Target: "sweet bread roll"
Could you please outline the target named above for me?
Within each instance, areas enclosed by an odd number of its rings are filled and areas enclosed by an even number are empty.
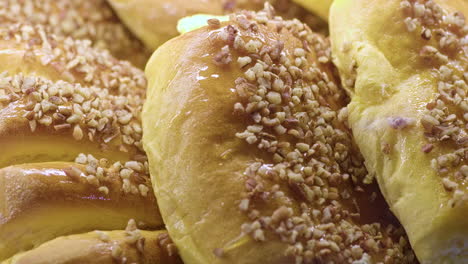
[[[375,186],[361,184],[367,174],[360,154],[353,145],[350,132],[345,123],[347,97],[337,82],[331,62],[328,40],[297,21],[283,21],[280,17],[273,18],[269,7],[258,13],[244,11],[231,16],[228,22],[208,21],[208,26],[182,35],[167,42],[154,53],[145,70],[149,85],[148,95],[143,112],[143,143],[149,159],[152,182],[166,227],[186,264],[223,263],[411,263],[413,259],[403,231],[390,215]]]
[[[46,77],[53,81],[60,80],[79,83],[83,85],[92,86],[108,89],[111,94],[121,94],[136,93],[142,96],[146,87],[146,82],[143,72],[126,61],[117,60],[108,51],[94,48],[89,40],[81,40],[55,35],[47,31],[44,26],[28,23],[5,24],[0,29],[0,50],[4,50],[0,55],[3,62],[0,67],[1,72],[7,71],[10,75],[18,73],[31,74]]]
[[[375,176],[387,201],[407,232],[412,246],[421,263],[466,263],[468,256],[468,147],[468,95],[468,27],[464,18],[468,15],[468,2],[463,0],[427,1],[401,1],[397,0],[363,1],[350,1],[340,0],[333,3],[330,19],[333,51],[343,81],[353,98],[348,108],[349,121],[370,173]]]
[[[306,24],[315,32],[327,35],[329,34],[328,29],[327,18],[320,17],[317,13],[308,11],[311,10],[297,1],[289,0],[271,0],[266,1],[271,4],[275,10],[277,15],[289,20],[297,19]],[[266,2],[261,2],[264,4]]]
[[[31,249],[59,236],[91,231],[96,229],[107,230],[122,230],[130,217],[142,222],[150,229],[159,228],[163,225],[151,187],[145,154],[142,149],[141,140],[142,131],[140,113],[145,95],[146,80],[142,72],[127,62],[117,60],[106,51],[92,47],[89,40],[77,40],[51,34],[41,25],[20,23],[0,25],[0,58],[2,62],[0,69],[0,142],[2,149],[0,160],[0,201],[0,261],[22,251]]]
[[[137,263],[142,264],[182,264],[182,262],[174,250],[173,244],[169,244],[167,232],[163,231],[142,231],[135,229],[136,230],[118,231],[94,231],[89,233],[60,237],[44,244],[35,249],[16,255],[10,259],[1,263],[4,264],[80,264],[84,263],[91,264]]]
[[[119,16],[138,37],[145,43],[148,48],[153,50],[168,40],[178,35],[176,28],[178,20],[184,17],[198,14],[223,15],[240,9],[258,10],[262,8],[266,0],[255,0],[251,1],[243,0],[200,0],[196,1],[176,0],[109,0],[109,2]],[[292,18],[299,18],[310,23],[312,25],[322,28],[326,27],[324,23],[301,8],[293,3],[289,0],[272,0],[271,2],[278,10],[280,15]]]
[[[15,253],[36,247],[42,243],[58,236],[86,232],[94,230],[113,230],[124,229],[129,219],[133,218],[138,222],[144,222],[146,228],[155,228],[163,225],[155,200],[148,182],[148,177],[144,175],[125,175],[120,171],[131,170],[128,166],[116,164],[103,169],[104,160],[97,161],[91,157],[80,156],[77,161],[85,164],[63,162],[45,163],[32,163],[4,168],[0,170],[0,260],[7,258]]]
[[[0,53],[0,59],[5,62],[0,67],[0,143],[5,151],[0,157],[0,167],[26,162],[51,161],[71,161],[80,153],[91,154],[99,158],[105,157],[113,162],[140,159],[143,154],[141,146],[141,126],[140,113],[145,94],[146,81],[142,72],[126,62],[117,60],[107,53],[91,47],[88,41],[58,38],[46,33],[41,26],[31,26],[27,24],[19,24],[0,29],[0,50],[8,51]]]
[[[4,25],[8,24],[27,23],[34,25],[42,25],[49,34],[53,34],[62,37],[71,37],[74,39],[87,39],[91,41],[93,47],[109,50],[116,58],[128,60],[137,66],[142,68],[146,64],[149,54],[142,43],[131,34],[119,20],[106,0],[91,0],[87,1],[79,0],[43,0],[39,1],[33,0],[5,0],[0,2],[0,24]]]
[[[334,0],[295,0],[293,1],[297,3],[302,6],[303,6],[307,9],[316,14],[326,21],[328,21],[329,9],[333,1]]]

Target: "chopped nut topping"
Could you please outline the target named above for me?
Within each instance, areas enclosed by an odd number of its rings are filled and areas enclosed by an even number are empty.
[[[152,191],[147,162],[142,163],[138,161],[126,161],[123,166],[121,162],[117,162],[113,164],[109,164],[108,160],[104,159],[99,160],[90,154],[86,155],[82,153],[75,158],[75,162],[86,166],[86,171],[87,175],[85,175],[88,183],[97,187],[98,191],[107,196],[110,192],[108,185],[103,185],[111,181],[115,182],[116,178],[121,180],[122,190],[125,194],[141,195],[143,197],[147,197],[151,195]]]
[[[78,181],[81,176],[82,172],[82,171],[77,168],[72,166],[64,170],[67,176],[71,178],[74,181]]]
[[[19,50],[24,50],[24,61],[40,61],[44,67],[48,66],[62,76],[62,80],[72,83],[77,82],[83,85],[94,86],[109,90],[110,94],[117,94],[125,96],[129,94],[137,94],[144,97],[146,85],[146,80],[143,72],[136,68],[126,61],[119,61],[112,57],[107,50],[102,50],[91,47],[90,40],[77,40],[70,38],[66,38],[51,34],[41,25],[26,24],[8,24],[4,27],[0,29],[0,38],[11,43],[13,47]],[[75,102],[79,104],[91,94],[86,92],[74,94],[70,91],[66,91],[61,92],[61,96],[71,97]],[[51,97],[57,95],[57,91],[51,89],[46,96]],[[53,50],[50,45],[44,46],[45,43],[54,43]],[[30,92],[31,88],[25,87],[21,89]]]
[[[227,45],[221,49],[221,51],[214,56],[214,62],[219,65],[224,65],[228,64],[232,61],[230,52],[229,51],[229,46]]]
[[[208,19],[207,22],[208,25],[213,28],[219,28],[220,24],[220,21],[218,19],[212,18],[210,19]]]
[[[431,152],[434,146],[433,144],[427,144],[422,147],[422,151],[425,153],[427,153]]]
[[[26,24],[15,24],[3,27],[0,31],[0,38],[17,46],[18,51],[25,50],[25,60],[42,60],[44,56],[48,56],[47,62],[42,61],[44,66],[51,70],[56,70],[65,80],[49,80],[41,77],[17,75],[10,76],[5,72],[0,75],[0,92],[9,98],[8,103],[19,102],[25,105],[24,122],[28,122],[31,132],[36,132],[40,126],[61,133],[67,133],[76,140],[83,140],[92,141],[104,148],[113,148],[131,155],[143,153],[141,141],[142,135],[140,113],[144,101],[146,81],[143,73],[126,62],[120,62],[110,56],[107,52],[90,47],[89,41],[80,41],[69,38],[65,39],[47,33],[42,26],[33,26]]]
[[[312,32],[308,27],[296,20],[284,21],[279,17],[272,17],[267,10],[256,13],[245,11],[231,17],[229,25],[217,31],[216,46],[230,51],[230,57],[237,56],[237,66],[243,73],[233,83],[239,99],[234,105],[234,114],[244,116],[249,120],[244,131],[238,131],[234,136],[264,152],[267,158],[253,161],[244,171],[245,191],[239,201],[239,209],[250,220],[241,225],[242,233],[261,243],[275,237],[289,245],[286,254],[294,256],[297,263],[332,262],[349,263],[380,254],[396,262],[414,258],[407,244],[399,245],[399,240],[405,240],[404,233],[393,228],[387,230],[378,223],[362,225],[357,222],[360,217],[360,205],[355,199],[355,192],[365,192],[362,182],[373,182],[364,166],[362,157],[353,142],[350,131],[346,126],[347,113],[345,106],[349,100],[332,73],[330,46],[328,40]],[[263,32],[281,23],[281,35],[273,33],[266,38],[262,36]],[[298,45],[286,49],[281,36],[297,40]],[[393,122],[401,129],[415,122],[406,118]],[[226,254],[222,247],[212,251],[218,258]],[[368,193],[372,201],[377,200],[376,193]],[[273,212],[261,209],[274,204]],[[389,240],[385,249],[379,245]]]
[[[437,85],[433,88],[436,95],[426,106],[426,110],[420,121],[425,137],[429,143],[423,146],[422,151],[429,154],[435,147],[439,151],[436,158],[432,159],[431,165],[442,178],[441,182],[445,189],[453,195],[449,203],[452,207],[467,200],[468,192],[468,179],[463,172],[468,156],[468,136],[467,132],[468,125],[467,121],[468,101],[467,95],[468,91],[467,79],[468,61],[467,53],[468,47],[468,28],[464,18],[460,12],[449,13],[432,0],[422,2],[404,0],[401,6],[406,17],[405,22],[409,20],[414,21],[416,27],[422,27],[421,38],[430,41],[430,45],[423,46],[420,53],[422,60],[429,63],[423,64],[433,68],[434,75],[437,76]]]
[[[79,84],[73,84],[62,81],[55,82],[39,77],[26,77],[20,74],[11,76],[4,72],[0,77],[0,91],[10,94],[14,92],[17,96],[12,102],[20,101],[35,105],[31,110],[25,109],[31,132],[35,132],[38,126],[47,127],[61,133],[68,133],[75,140],[87,140],[110,146],[122,141],[121,152],[142,152],[141,143],[142,134],[140,130],[135,130],[130,127],[141,127],[140,114],[143,102],[143,98],[136,94],[131,93],[126,95],[110,95],[107,90],[92,86],[84,87]],[[86,100],[81,103],[71,103],[72,95],[80,93],[89,94]],[[21,89],[21,84],[26,80],[30,81],[32,87],[25,90]],[[48,94],[51,90],[57,92],[57,96],[60,100],[51,100]],[[106,111],[113,109],[111,115],[105,115]],[[29,89],[34,89],[33,93],[28,94]],[[123,130],[126,134],[118,132]]]
[[[98,188],[99,191],[106,195],[110,194],[109,193],[109,191],[108,187],[104,186],[102,186]]]
[[[158,240],[158,244],[162,249],[166,250],[166,251],[169,256],[173,256],[177,254],[178,252],[177,248],[169,236],[168,233],[163,233],[159,235],[157,239]]]
[[[94,231],[100,240],[104,242],[109,242],[110,240],[110,238],[107,233],[106,233],[102,231]]]
[[[137,228],[136,223],[134,219],[130,219],[125,230],[125,234],[126,234],[125,238],[125,242],[128,244],[132,245],[136,245],[138,241],[142,240],[145,238],[141,236],[141,231]]]
[[[85,1],[81,0],[72,1],[64,0],[44,0],[40,1],[28,0],[16,1],[18,0],[8,0],[0,2],[0,23],[3,25],[21,23],[21,24],[40,25],[44,28],[47,34],[53,34],[60,37],[69,37],[79,40],[90,40],[93,47],[101,49],[107,49],[115,56],[121,59],[130,59],[138,66],[143,67],[150,53],[139,40],[132,35],[120,21],[106,1],[104,0]],[[23,26],[26,27],[21,37],[28,38],[31,32],[26,30],[28,26]],[[44,62],[48,62],[49,58],[44,57]],[[32,39],[31,43],[37,40]]]

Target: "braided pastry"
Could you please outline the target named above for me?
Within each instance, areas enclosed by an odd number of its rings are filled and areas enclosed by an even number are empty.
[[[87,39],[91,41],[93,47],[109,50],[111,54],[117,58],[128,60],[138,67],[143,68],[150,54],[145,48],[140,41],[133,36],[118,19],[108,4],[106,0],[2,0],[0,3],[0,24],[29,23],[33,25],[42,25],[48,34],[52,34],[63,37],[71,37],[74,39]]]
[[[27,24],[17,24],[0,30],[0,50],[8,51],[0,54],[1,60],[8,62],[0,66],[1,75],[0,102],[0,142],[6,151],[0,158],[0,167],[26,162],[49,161],[71,161],[81,152],[101,158],[104,153],[109,160],[113,162],[121,160],[144,159],[141,144],[141,128],[139,114],[145,95],[146,80],[142,72],[132,66],[127,62],[116,60],[107,52],[92,48],[86,40],[63,39],[46,33],[41,26],[31,26]],[[54,138],[55,144],[51,145],[48,141],[50,137]]]
[[[4,151],[0,158],[0,242],[0,261],[26,250],[33,250],[13,259],[32,263],[29,257],[49,253],[55,245],[63,243],[84,247],[92,251],[96,241],[83,242],[87,235],[55,240],[36,250],[43,243],[60,236],[88,232],[95,230],[123,230],[129,219],[134,219],[144,229],[155,230],[163,226],[149,178],[146,157],[141,145],[141,122],[140,113],[145,94],[146,82],[143,73],[126,62],[115,59],[107,51],[93,48],[88,40],[77,40],[49,34],[41,25],[20,23],[6,25],[0,29],[0,59],[5,62],[0,67],[0,143]],[[57,252],[55,263],[68,263],[67,257],[81,259],[86,253],[71,251]],[[131,235],[116,231],[117,240]],[[142,251],[151,250],[152,244],[147,244],[148,248],[140,244]],[[160,254],[154,251],[147,262]],[[102,251],[102,257],[109,262],[106,251]],[[153,236],[153,232],[148,232],[148,239]],[[177,255],[168,259],[177,260]],[[89,257],[94,257],[91,251]]]
[[[60,237],[46,243],[33,250],[18,254],[2,263],[3,264],[45,264],[56,263],[79,264],[85,263],[90,264],[136,263],[143,264],[152,264],[156,263],[173,264],[182,264],[182,261],[175,254],[174,247],[165,231],[141,231],[135,228],[135,222],[131,220],[125,231],[94,231],[89,233]]]

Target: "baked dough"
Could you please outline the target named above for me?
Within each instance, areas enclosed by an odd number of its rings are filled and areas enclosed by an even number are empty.
[[[91,47],[89,41],[66,39],[48,34],[42,27],[25,24],[18,24],[0,28],[0,59],[4,62],[0,66],[0,143],[4,151],[0,158],[0,167],[27,162],[58,161],[73,161],[78,154],[83,153],[90,154],[98,158],[106,157],[110,162],[145,159],[141,144],[141,128],[140,113],[145,95],[146,81],[143,72],[126,62],[117,60],[108,53]]]
[[[316,14],[326,21],[328,21],[329,11],[329,9],[333,1],[334,0],[294,0],[294,2],[298,3],[298,4],[303,6],[307,9]]]
[[[109,2],[119,16],[128,26],[146,45],[149,49],[154,50],[166,41],[179,35],[176,29],[177,22],[184,17],[198,14],[221,15],[227,14],[237,10],[245,9],[252,10],[258,10],[262,8],[266,0],[198,0],[194,1],[178,0],[109,0]],[[321,30],[326,30],[326,23],[315,17],[299,6],[295,4],[290,0],[271,0],[270,3],[276,7],[279,15],[289,18],[298,18]]]
[[[335,63],[340,71],[343,84],[351,94],[352,100],[348,107],[350,124],[358,144],[364,156],[368,170],[375,176],[390,207],[407,231],[412,246],[421,263],[466,263],[468,256],[468,144],[467,126],[468,116],[467,84],[468,80],[468,27],[464,18],[468,13],[468,2],[462,0],[428,1],[402,1],[398,0],[358,1],[337,0],[333,4],[330,19],[332,44]]]
[[[0,158],[0,261],[25,250],[29,250],[59,236],[92,231],[96,229],[107,230],[123,230],[129,218],[133,218],[146,224],[149,229],[161,228],[163,224],[150,183],[146,154],[142,151],[141,138],[142,131],[140,114],[146,90],[146,80],[142,71],[127,62],[117,60],[106,51],[92,47],[90,40],[77,40],[67,37],[51,34],[43,25],[26,23],[7,23],[0,26],[0,92],[0,144],[2,151]]]
[[[87,167],[92,162],[86,162],[85,164],[60,162],[35,164],[31,163],[3,168],[0,172],[0,261],[16,253],[33,248],[58,236],[86,232],[94,230],[114,230],[123,229],[130,218],[145,223],[145,228],[157,228],[163,225],[162,220],[158,212],[155,199],[150,189],[143,193],[126,191],[121,178],[117,169],[113,167],[105,170],[97,176],[91,176]],[[84,163],[81,157],[78,162]]]
[[[22,253],[16,255],[10,259],[1,263],[4,264],[102,264],[127,263],[152,264],[156,263],[167,264],[182,264],[182,262],[174,250],[166,231],[141,231],[137,229],[128,229],[125,231],[94,231],[89,233],[60,237],[46,243],[35,249]]]
[[[362,185],[367,174],[360,155],[353,143],[350,132],[346,125],[346,105],[348,98],[338,84],[330,58],[329,41],[298,21],[285,21],[272,15],[272,9],[268,8],[258,13],[246,11],[234,14],[227,23],[209,19],[208,26],[186,33],[167,42],[154,53],[145,70],[149,85],[148,95],[143,112],[143,143],[149,159],[152,182],[166,227],[186,264],[225,263],[354,263],[379,262],[410,263],[414,260],[403,231],[392,218],[375,185]]]
[[[111,54],[117,58],[130,61],[136,66],[142,68],[144,67],[150,54],[143,44],[129,32],[125,25],[121,23],[106,0],[20,0],[4,0],[0,2],[0,23],[3,27],[8,24],[25,23],[36,25],[40,25],[50,34],[62,37],[69,37],[82,40],[86,39],[91,41],[93,47],[110,51]]]

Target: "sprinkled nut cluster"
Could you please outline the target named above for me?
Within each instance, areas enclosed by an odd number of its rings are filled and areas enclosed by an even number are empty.
[[[137,224],[134,219],[130,219],[125,230],[125,237],[123,242],[112,240],[106,232],[100,231],[94,231],[100,241],[107,243],[112,244],[111,251],[111,255],[113,259],[119,263],[127,263],[129,258],[125,256],[124,247],[124,243],[128,246],[134,247],[140,255],[145,253],[145,248],[146,240],[141,233],[137,226]],[[167,233],[164,233],[159,236],[167,236],[166,240],[170,242]],[[160,245],[160,240],[158,236],[158,245]],[[171,247],[175,248],[174,243]]]
[[[98,144],[101,148],[106,149],[118,148],[117,150],[124,152],[142,152],[141,142],[142,132],[140,117],[141,108],[144,99],[136,94],[118,95],[109,94],[109,90],[94,86],[86,87],[79,84],[62,81],[53,82],[41,77],[17,75],[9,76],[5,72],[0,75],[0,93],[3,99],[0,106],[4,107],[8,104],[20,104],[24,113],[23,117],[29,122],[30,130],[34,133],[40,125],[48,131],[54,131],[62,133],[67,133],[77,141],[85,139]]]
[[[125,238],[125,242],[130,245],[135,245],[140,253],[144,253],[144,244],[145,240],[143,236],[142,237],[141,232],[137,227],[136,223],[134,219],[130,219],[125,230],[126,237]]]
[[[62,170],[72,181],[87,184],[110,199],[116,194],[125,194],[127,198],[134,196],[154,199],[149,175],[147,158],[142,147],[141,109],[146,95],[146,79],[143,72],[127,62],[116,59],[109,52],[123,55],[131,53],[137,58],[144,49],[140,42],[134,39],[118,20],[104,0],[86,1],[74,1],[53,0],[35,1],[31,0],[14,1],[9,0],[0,2],[0,49],[16,51],[2,56],[7,60],[11,57],[15,68],[12,73],[4,72],[0,73],[0,112],[12,115],[16,122],[15,126],[8,125],[6,133],[11,133],[10,128],[16,129],[24,126],[26,134],[44,134],[54,136],[64,136],[72,142],[88,142],[103,152],[120,152],[126,160],[118,161],[102,158],[98,159],[90,154],[78,154],[74,164]],[[145,238],[138,229],[134,220],[130,220],[126,229],[124,242],[112,241],[106,232],[95,231],[100,241],[111,243],[111,254],[117,263],[127,263],[128,259],[124,254],[125,248],[134,247],[141,257],[145,248]],[[175,245],[164,247],[171,248],[175,253]]]
[[[109,164],[105,159],[97,160],[91,155],[78,155],[76,163],[87,165],[85,174],[89,183],[96,186],[104,195],[109,193],[108,186],[101,185],[111,173],[121,177],[124,193],[140,194],[146,197],[150,191],[146,157],[143,151],[141,142],[142,134],[141,117],[140,117],[146,91],[146,81],[143,72],[126,62],[116,60],[108,52],[92,48],[88,40],[75,40],[71,38],[63,38],[51,35],[45,31],[43,26],[24,24],[10,24],[0,29],[0,40],[11,48],[11,43],[20,51],[24,51],[23,59],[25,64],[30,63],[38,67],[43,66],[45,70],[55,70],[58,76],[44,77],[20,74],[10,75],[6,72],[0,73],[0,110],[10,106],[18,110],[32,133],[47,133],[69,135],[71,140],[92,142],[102,150],[107,150],[127,153],[132,160]],[[78,177],[82,174],[76,168],[68,170],[70,176]]]
[[[459,12],[448,13],[433,1],[401,1],[401,8],[406,16],[405,21],[408,31],[412,32],[421,33],[421,37],[428,43],[421,48],[420,54],[421,60],[427,65],[432,67],[437,80],[436,94],[433,100],[427,103],[424,115],[420,120],[427,142],[422,148],[423,153],[430,153],[435,149],[443,149],[438,156],[432,159],[431,165],[441,177],[442,183],[446,190],[451,193],[453,198],[448,203],[453,206],[468,202],[468,100],[467,96],[468,90],[468,26],[463,15]]]
[[[286,19],[292,19],[296,18],[305,23],[316,32],[328,35],[328,26],[327,22],[307,10],[300,5],[296,3],[292,0],[265,0],[247,1],[225,0],[223,6],[223,10],[225,14],[228,14],[246,9],[249,10],[256,10],[260,9],[264,3],[270,3],[274,8],[274,10],[277,14]]]
[[[132,36],[131,34],[119,20],[105,0],[95,0],[91,1],[81,0],[44,0],[40,1],[32,0],[8,0],[0,2],[0,22],[2,25],[19,23],[24,23],[34,25],[42,25],[48,34],[53,34],[62,37],[71,37],[74,39],[87,39],[91,41],[93,47],[101,49],[107,49],[115,56],[122,59],[138,59],[132,60],[136,63],[141,64],[136,66],[144,66],[145,60],[150,55],[141,42]]]
[[[94,186],[105,195],[109,195],[109,187],[103,184],[111,181],[115,181],[116,178],[120,180],[122,189],[125,194],[141,195],[141,196],[146,197],[151,194],[151,186],[148,169],[148,162],[128,161],[122,164],[119,160],[111,165],[108,160],[104,158],[98,160],[90,154],[86,155],[82,153],[76,157],[75,162],[86,166],[85,169],[84,174],[88,183]]]
[[[61,80],[55,81],[39,77],[18,75],[10,76],[5,72],[1,74],[0,105],[4,106],[9,103],[18,102],[24,104],[25,116],[33,133],[39,125],[62,132],[67,130],[76,141],[86,139],[99,143],[104,148],[114,144],[120,145],[120,150],[126,152],[136,149],[141,151],[141,127],[140,114],[145,94],[146,80],[143,73],[126,62],[116,60],[109,53],[92,48],[89,41],[74,40],[70,38],[65,39],[46,34],[42,26],[34,26],[22,24],[16,24],[0,29],[0,38],[7,42],[14,42],[19,50],[25,50],[23,59],[25,63],[39,63],[48,69],[54,69],[65,81]]]
[[[121,181],[121,188],[125,194],[141,195],[143,197],[151,196],[152,189],[149,177],[148,163],[145,159],[143,162],[137,161],[128,161],[124,163],[119,162],[119,161],[112,164],[105,158],[97,159],[90,154],[86,155],[82,153],[75,158],[75,163],[85,165],[85,171],[77,173],[72,171],[66,173],[68,176],[73,177],[77,175],[79,176],[83,173],[88,183],[94,186],[105,195],[109,195],[109,184],[104,184],[111,182],[109,181],[115,182],[117,177]],[[75,172],[78,169],[74,168]]]
[[[239,100],[233,107],[234,114],[248,117],[250,121],[245,130],[236,133],[236,137],[268,154],[271,160],[258,160],[250,164],[244,171],[246,191],[239,203],[239,210],[245,213],[249,220],[241,226],[242,233],[260,242],[268,240],[270,232],[289,246],[286,254],[294,257],[297,263],[315,263],[319,262],[352,263],[359,260],[363,263],[372,256],[382,256],[382,263],[401,263],[412,262],[414,258],[402,229],[391,225],[383,226],[379,223],[358,224],[361,212],[353,194],[364,190],[358,185],[368,177],[361,157],[354,145],[345,121],[347,114],[345,106],[348,100],[343,90],[338,87],[331,71],[330,47],[327,39],[312,32],[308,27],[296,20],[284,21],[279,17],[273,17],[271,8],[267,6],[265,10],[257,13],[245,11],[232,15],[229,24],[219,29],[213,38],[221,48],[213,57],[213,62],[221,67],[232,64],[240,68],[245,74],[237,78],[234,84]],[[262,30],[271,30],[275,33],[293,37],[300,44],[292,50],[285,48],[285,44],[279,37],[266,43],[262,37]],[[277,207],[272,213],[262,210],[265,204]],[[218,248],[212,252],[219,257],[224,257],[224,249]]]
[[[167,252],[168,256],[176,256],[174,255],[178,254],[178,250],[176,246],[173,242],[168,233],[163,233],[159,235],[157,239],[158,241],[158,245]]]
[[[17,23],[19,24],[11,24],[0,28],[0,40],[5,41],[3,45],[9,45],[12,43],[16,44],[15,48],[19,50],[24,50],[24,63],[39,63],[44,66],[55,70],[56,73],[60,75],[61,79],[70,82],[78,82],[84,85],[92,85],[107,89],[112,94],[127,95],[131,93],[144,96],[146,85],[146,80],[142,71],[134,67],[128,62],[124,61],[120,61],[111,56],[107,50],[101,50],[93,48],[89,40],[76,40],[69,37],[65,38],[50,34],[45,30],[43,26]]]

